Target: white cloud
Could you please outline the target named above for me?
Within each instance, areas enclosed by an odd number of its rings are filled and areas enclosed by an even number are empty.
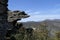
[[[33,21],[41,21],[47,19],[59,19],[60,15],[36,15],[29,17],[30,18],[22,19],[21,22]]]
[[[36,11],[30,10],[32,11],[28,10],[30,11],[25,11],[30,15],[34,15],[32,16],[37,15],[54,15],[58,14],[59,16],[60,12],[60,8],[56,9],[52,9],[43,11],[38,11],[40,10]]]
[[[60,19],[59,16],[60,18],[60,8],[56,8],[58,9],[50,9],[46,11],[36,11],[30,10],[32,11],[28,10],[30,11],[25,11],[31,16],[28,18],[20,20],[23,22],[30,21],[41,21],[47,19]]]

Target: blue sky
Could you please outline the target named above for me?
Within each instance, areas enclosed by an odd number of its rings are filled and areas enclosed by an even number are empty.
[[[9,3],[8,8],[11,10],[18,10],[25,11],[28,15],[29,13],[30,17],[25,19],[20,20],[23,22],[30,21],[41,21],[47,19],[60,19],[59,16],[60,18],[60,0],[9,0],[9,1],[8,5]]]

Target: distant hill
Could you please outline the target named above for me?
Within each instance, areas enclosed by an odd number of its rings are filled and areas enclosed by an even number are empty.
[[[29,22],[25,22],[23,23],[24,27],[31,27],[40,28],[40,24],[43,23],[44,23],[48,26],[45,28],[49,31],[49,35],[52,36],[56,35],[54,33],[58,31],[60,31],[60,19],[56,19],[54,20],[46,20],[39,22],[35,22],[33,21]]]

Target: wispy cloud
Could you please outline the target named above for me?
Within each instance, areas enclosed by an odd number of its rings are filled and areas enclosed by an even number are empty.
[[[42,21],[46,19],[59,19],[60,15],[35,15],[28,18],[20,20],[23,22],[32,21]]]
[[[28,13],[30,14],[30,17],[25,19],[20,20],[23,22],[30,21],[41,21],[46,19],[60,19],[59,16],[60,18],[60,14],[58,13],[60,13],[60,9],[55,9],[55,10],[43,11],[37,11]]]
[[[58,9],[52,9],[41,11],[37,10],[39,11],[32,11],[34,10],[31,11],[27,11],[29,12],[25,11],[30,15],[59,15],[60,13],[60,8],[56,8]]]
[[[20,20],[23,22],[30,21],[41,21],[47,19],[60,19],[59,16],[60,18],[60,7],[59,7],[60,3],[59,5],[55,5],[56,8],[51,9],[47,10],[40,11],[42,10],[38,11],[40,10],[35,11],[31,10],[27,10],[26,13],[27,13],[31,16],[28,18]],[[57,8],[58,6],[59,8]]]

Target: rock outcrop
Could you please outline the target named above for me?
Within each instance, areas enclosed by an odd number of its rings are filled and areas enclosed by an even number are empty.
[[[8,5],[8,0],[0,0],[0,40],[14,40],[16,39],[12,36],[11,38],[11,34],[17,33],[16,32],[18,28],[19,30],[19,26],[17,26],[17,21],[20,20],[22,19],[20,18],[26,18],[30,16],[28,15],[23,11],[9,11],[7,7]],[[21,27],[21,24],[20,25]]]
[[[7,9],[8,3],[7,5],[8,1],[9,0],[0,0],[0,40],[5,40],[5,36],[7,27],[8,27],[7,22],[7,13],[8,7]]]
[[[10,23],[8,24],[9,25],[7,30],[8,32],[7,32],[7,36],[6,36],[8,40],[8,37],[10,37],[9,39],[11,39],[12,40],[11,37],[12,35],[15,35],[17,33],[17,30],[19,30],[20,27],[22,27],[23,24],[21,23],[20,24],[17,23],[18,20],[21,20],[22,18],[26,18],[30,16],[28,15],[24,12],[23,11],[20,12],[20,11],[8,11],[8,23]],[[9,24],[10,24],[10,25]],[[15,39],[14,40],[15,40]]]

